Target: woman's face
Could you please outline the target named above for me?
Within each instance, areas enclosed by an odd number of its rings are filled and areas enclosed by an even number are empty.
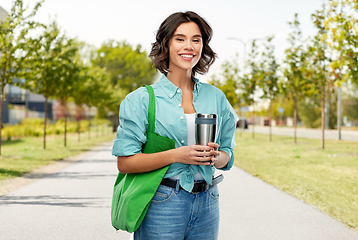
[[[200,59],[203,45],[202,40],[202,36],[199,28],[197,24],[193,22],[190,22],[179,25],[169,43],[169,71],[171,72],[179,70],[190,70],[197,64]]]

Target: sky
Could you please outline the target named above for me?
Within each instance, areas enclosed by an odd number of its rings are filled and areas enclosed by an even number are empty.
[[[183,0],[179,1],[161,0],[102,0],[98,1],[90,0],[46,0],[34,18],[38,21],[48,25],[51,19],[56,19],[61,29],[71,37],[76,37],[80,40],[98,47],[105,41],[110,39],[118,41],[125,41],[135,46],[140,44],[148,53],[155,38],[155,33],[162,21],[172,13],[180,11],[195,11],[210,23],[213,29],[214,35],[210,45],[217,54],[219,58],[211,68],[209,74],[198,78],[205,81],[213,74],[219,73],[221,64],[226,60],[232,60],[238,52],[240,64],[243,59],[244,45],[238,40],[231,40],[227,38],[238,38],[247,43],[245,52],[249,52],[250,43],[252,39],[263,39],[274,34],[275,55],[279,61],[283,58],[285,49],[289,47],[287,39],[290,32],[288,22],[294,20],[294,14],[298,13],[304,38],[313,35],[315,31],[311,18],[312,13],[321,8],[323,0],[210,0]],[[12,0],[0,0],[0,6],[10,13]],[[34,0],[24,0],[25,5],[32,6],[38,1]]]

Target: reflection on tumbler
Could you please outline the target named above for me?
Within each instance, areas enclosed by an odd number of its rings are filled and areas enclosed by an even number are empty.
[[[217,115],[215,114],[206,114],[198,113],[196,114],[195,125],[195,134],[196,144],[199,145],[208,145],[209,142],[215,142],[216,138],[216,129]]]

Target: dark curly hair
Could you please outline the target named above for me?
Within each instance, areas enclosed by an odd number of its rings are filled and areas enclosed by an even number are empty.
[[[169,70],[169,43],[176,30],[182,23],[186,23],[193,22],[197,24],[200,30],[202,37],[203,43],[203,47],[201,56],[199,61],[194,67],[192,71],[193,78],[196,74],[196,73],[203,74],[207,73],[210,67],[214,62],[216,58],[216,53],[210,48],[209,43],[212,37],[213,33],[212,29],[208,23],[204,19],[194,12],[190,11],[185,12],[177,12],[172,14],[163,21],[158,30],[156,36],[156,41],[152,44],[152,48],[149,57],[152,61],[156,68],[162,73],[167,73]]]

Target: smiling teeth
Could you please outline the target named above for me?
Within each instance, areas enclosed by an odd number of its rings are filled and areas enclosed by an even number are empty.
[[[180,55],[183,57],[187,58],[191,58],[195,55]]]

